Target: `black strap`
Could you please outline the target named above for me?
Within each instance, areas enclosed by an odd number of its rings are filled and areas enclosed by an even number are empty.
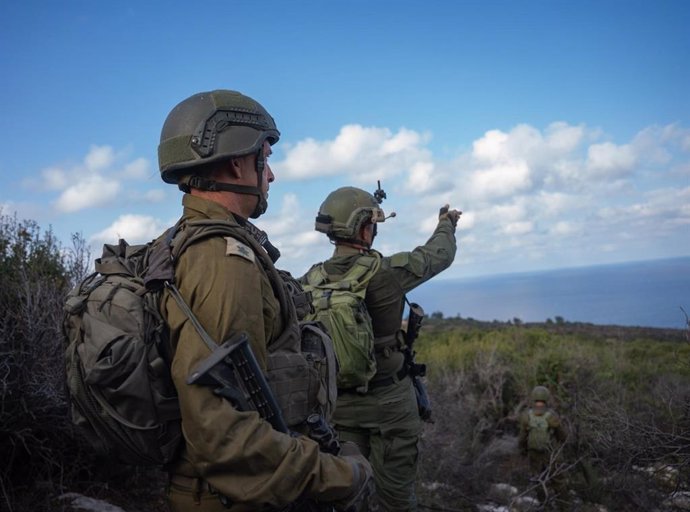
[[[190,320],[200,336],[211,352],[215,351],[218,346],[212,339],[203,327],[184,300],[176,286],[168,280],[165,284],[166,288],[168,289],[180,308]]]
[[[404,365],[402,369],[396,373],[395,377],[393,376],[377,380],[373,380],[368,383],[368,391],[375,389],[389,386],[403,380],[408,374],[407,365]],[[352,394],[356,393],[359,394],[358,389],[361,389],[361,387],[351,387],[349,388],[338,388],[338,393],[341,394],[348,393]]]
[[[219,182],[217,181],[200,176],[191,176],[185,184],[189,187],[201,190],[210,191],[225,191],[236,192],[242,194],[246,194],[255,195],[261,197],[261,190],[257,187]]]

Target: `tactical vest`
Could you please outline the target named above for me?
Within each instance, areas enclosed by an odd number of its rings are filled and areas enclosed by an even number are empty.
[[[527,441],[528,449],[533,451],[544,452],[550,450],[552,444],[551,441],[551,430],[549,424],[550,413],[547,410],[544,414],[540,415],[535,414],[531,408],[528,412],[528,437]]]
[[[216,219],[187,221],[183,226],[181,235],[173,241],[174,248],[181,244],[180,251],[197,240],[213,236],[230,236],[251,248],[268,278],[279,304],[283,327],[283,331],[268,343],[266,378],[282,411],[288,427],[300,427],[311,413],[318,413],[330,420],[337,398],[335,353],[330,338],[314,323],[298,321],[294,303],[285,281],[259,242],[239,225]]]

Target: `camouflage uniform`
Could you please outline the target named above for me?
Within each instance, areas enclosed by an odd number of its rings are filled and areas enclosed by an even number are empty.
[[[418,443],[421,427],[414,388],[411,379],[405,375],[404,357],[400,349],[405,345],[400,327],[405,304],[405,294],[450,266],[456,254],[455,226],[449,219],[443,218],[426,244],[408,252],[402,252],[382,258],[379,270],[371,279],[367,287],[365,302],[373,323],[377,372],[370,382],[368,392],[362,395],[354,390],[339,390],[338,402],[333,419],[342,440],[354,441],[371,462],[380,503],[385,510],[393,512],[416,510],[415,484],[418,458]],[[333,257],[323,264],[329,275],[340,275],[346,273],[362,254],[368,253],[346,245],[337,245]]]

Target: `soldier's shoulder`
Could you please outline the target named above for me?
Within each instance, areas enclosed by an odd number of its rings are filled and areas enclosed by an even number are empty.
[[[252,248],[243,242],[231,236],[224,236],[225,243],[225,256],[231,257],[236,256],[253,263],[255,261],[256,257]]]
[[[230,265],[252,263],[256,262],[256,256],[252,248],[244,242],[231,236],[218,234],[213,236],[205,237],[190,244],[186,247],[180,256],[181,260],[193,261],[195,265],[206,266],[210,268],[219,265],[223,266]]]
[[[388,256],[382,257],[381,267],[384,269],[403,269],[412,273],[417,276],[421,277],[424,274],[423,261],[410,251],[401,251]]]
[[[320,276],[321,270],[320,270],[323,266],[324,262],[320,262],[312,265],[302,276],[296,279],[303,285],[314,284],[309,281],[321,281],[317,278]]]

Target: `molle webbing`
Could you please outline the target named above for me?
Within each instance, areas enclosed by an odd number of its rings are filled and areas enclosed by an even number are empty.
[[[178,162],[202,160],[198,154],[191,149],[190,142],[191,136],[186,134],[167,139],[159,144],[158,151],[159,164],[162,169]]]
[[[309,273],[308,277],[309,285],[328,290],[347,290],[359,294],[364,297],[365,290],[368,283],[380,266],[380,258],[377,256],[362,256],[356,260],[355,265],[342,275],[329,275],[321,264],[315,271]],[[329,306],[330,294],[326,294],[321,300],[317,301],[314,305],[317,310],[327,309]]]

